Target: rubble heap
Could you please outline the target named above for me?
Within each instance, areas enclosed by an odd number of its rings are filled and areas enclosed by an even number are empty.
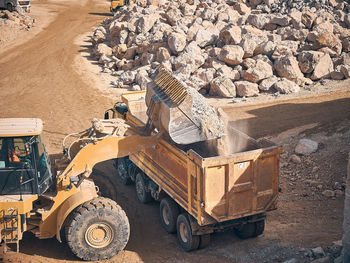
[[[112,19],[106,19],[93,33],[94,54],[105,71],[117,77],[116,83],[118,87],[128,86],[135,90],[145,89],[158,68],[163,67],[173,71],[177,78],[203,93],[223,97],[242,97],[255,96],[262,92],[294,93],[300,91],[300,86],[311,84],[315,81],[327,78],[338,80],[350,77],[350,6],[346,1],[334,0],[295,1],[271,0],[228,1],[220,0],[181,0],[177,1],[157,0],[139,0],[120,9]]]

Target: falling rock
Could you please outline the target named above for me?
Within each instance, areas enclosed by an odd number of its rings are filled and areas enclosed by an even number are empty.
[[[178,54],[179,52],[183,51],[186,45],[186,37],[184,34],[178,33],[171,33],[168,39],[168,43],[169,47],[174,54]]]
[[[273,86],[278,80],[278,78],[277,77],[273,75],[274,76],[272,76],[261,81],[259,85],[259,90],[264,91],[270,91]]]
[[[282,79],[276,82],[272,87],[278,91],[283,94],[296,93],[300,91],[300,88],[296,83],[285,78],[282,78]]]
[[[241,28],[238,26],[234,25],[230,25],[226,27],[220,32],[219,39],[222,40],[225,44],[229,45],[232,44],[236,44],[238,45],[241,41],[242,40],[241,33]]]
[[[258,85],[255,83],[254,83],[247,81],[236,81],[234,84],[236,85],[237,93],[238,96],[242,97],[246,97],[257,96],[259,93]]]
[[[304,73],[311,73],[314,69],[316,65],[321,58],[323,55],[324,57],[324,53],[315,51],[304,51],[300,53],[298,57],[299,66],[300,70]]]
[[[222,61],[223,61],[229,65],[237,65],[243,62],[244,51],[240,46],[236,45],[225,45],[222,49],[219,55],[219,59]]]
[[[273,74],[272,66],[267,63],[267,62],[260,60],[258,60],[255,65],[255,66],[249,68],[244,72],[243,79],[251,82],[256,83],[262,80],[272,76]]]
[[[320,58],[320,59],[316,64],[314,69],[313,74],[311,77],[312,80],[317,80],[322,78],[326,78],[330,77],[330,73],[334,71],[333,64],[331,57],[330,58],[329,54],[325,54],[325,55]]]
[[[301,72],[296,59],[294,56],[288,56],[286,57],[280,57],[275,60],[274,64],[274,68],[277,72],[280,77],[282,77],[286,78],[290,80],[297,81],[304,78],[304,76],[302,72]]]
[[[212,80],[212,81],[210,84],[210,88],[209,95],[216,96],[224,97],[227,98],[236,97],[236,88],[233,82],[228,78],[224,76],[220,76],[216,78]]]
[[[305,155],[309,155],[312,153],[316,152],[318,148],[318,143],[312,140],[308,139],[300,139],[295,149],[295,152],[298,154]]]

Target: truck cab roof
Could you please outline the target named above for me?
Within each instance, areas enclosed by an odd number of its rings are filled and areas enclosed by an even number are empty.
[[[43,123],[41,119],[35,118],[0,118],[0,137],[12,137],[25,136],[40,135],[43,130]]]

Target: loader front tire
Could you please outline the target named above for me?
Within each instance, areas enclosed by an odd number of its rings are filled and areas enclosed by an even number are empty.
[[[120,181],[123,185],[129,185],[133,182],[132,181],[129,175],[128,171],[129,165],[129,163],[126,157],[122,158],[118,158],[117,163],[118,174]]]
[[[112,200],[100,197],[84,203],[75,209],[70,216],[65,229],[67,243],[73,253],[79,258],[85,260],[100,260],[112,258],[114,256],[124,249],[129,239],[130,231],[129,221],[124,211]]]

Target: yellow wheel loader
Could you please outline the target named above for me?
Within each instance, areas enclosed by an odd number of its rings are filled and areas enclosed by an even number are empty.
[[[111,0],[110,10],[113,14],[114,13],[121,7],[127,5],[131,2],[133,2],[136,0]]]
[[[6,253],[8,243],[15,243],[17,252],[24,231],[30,231],[41,239],[56,237],[61,242],[61,232],[64,232],[69,247],[76,256],[85,260],[98,260],[110,258],[125,248],[129,238],[130,230],[128,219],[124,211],[112,200],[98,196],[94,182],[89,177],[95,164],[107,160],[125,157],[156,145],[162,137],[171,138],[178,143],[192,143],[222,136],[221,129],[209,130],[202,127],[205,122],[201,122],[201,116],[192,104],[194,96],[166,71],[160,71],[155,84],[149,88],[147,94],[147,110],[148,122],[143,126],[118,118],[108,120],[92,119],[92,127],[81,132],[67,136],[63,142],[64,155],[48,156],[42,138],[43,124],[40,119],[27,118],[19,119],[14,118],[0,119],[0,239]]]

